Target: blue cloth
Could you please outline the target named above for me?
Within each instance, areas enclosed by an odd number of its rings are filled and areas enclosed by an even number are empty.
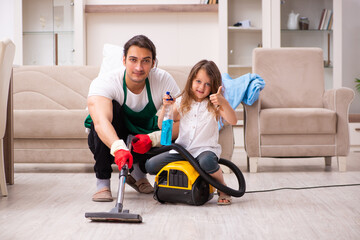
[[[236,109],[241,102],[245,103],[247,105],[251,105],[258,99],[260,92],[265,86],[265,82],[258,74],[254,74],[248,73],[234,79],[231,78],[228,73],[222,73],[222,82],[225,89],[224,97],[225,97],[233,109]],[[223,125],[220,120],[219,125],[219,130]]]
[[[225,88],[225,92],[224,96],[233,108],[234,109],[242,102],[248,105],[251,105],[258,99],[260,91],[264,88],[265,84],[264,80],[257,74],[253,74],[249,73],[243,75],[237,78],[233,79],[226,73],[222,73],[222,79],[223,85]]]

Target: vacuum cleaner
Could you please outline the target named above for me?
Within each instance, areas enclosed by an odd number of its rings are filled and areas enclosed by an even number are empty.
[[[154,190],[154,198],[161,203],[169,202],[174,203],[184,203],[192,205],[202,205],[211,199],[212,199],[214,192],[214,187],[219,190],[229,195],[236,197],[242,197],[246,190],[246,185],[244,177],[241,171],[235,164],[228,160],[220,158],[219,163],[228,167],[233,171],[238,181],[238,190],[230,188],[218,182],[206,172],[202,170],[199,164],[193,156],[185,149],[180,145],[175,143],[168,146],[164,146],[160,148],[150,151],[153,153],[157,154],[174,149],[188,161],[181,161],[170,163],[163,167],[155,177]]]

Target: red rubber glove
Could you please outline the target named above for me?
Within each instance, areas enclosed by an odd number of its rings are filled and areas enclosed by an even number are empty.
[[[115,157],[114,161],[118,166],[119,170],[121,170],[123,166],[124,166],[127,162],[129,170],[132,166],[133,162],[133,157],[129,151],[128,150],[120,149],[114,153]]]
[[[150,138],[147,134],[138,134],[137,136],[136,134],[132,141],[132,147],[134,152],[138,153],[143,154],[147,152],[151,149],[152,145],[152,142]]]

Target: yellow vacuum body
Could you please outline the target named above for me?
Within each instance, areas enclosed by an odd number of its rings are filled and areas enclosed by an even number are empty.
[[[184,203],[192,205],[202,205],[211,199],[212,199],[215,189],[200,176],[198,172],[194,169],[188,161],[179,161],[170,163],[161,169],[155,178],[154,190],[154,198],[162,203],[166,202],[179,203]]]

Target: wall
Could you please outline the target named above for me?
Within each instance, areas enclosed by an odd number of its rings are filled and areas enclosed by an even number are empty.
[[[0,40],[7,38],[11,39],[15,44],[16,40],[16,35],[14,31],[15,27],[15,16],[15,8],[14,1],[12,0],[1,0],[0,3]],[[16,54],[17,56],[18,51],[17,47],[16,50]],[[18,58],[15,55],[15,60]],[[14,61],[15,62],[19,63],[17,62],[19,61]]]
[[[0,5],[0,22],[1,26],[0,35],[0,39],[9,38],[13,40],[14,38],[14,31],[13,33],[14,25],[14,20],[13,15],[14,17],[14,10],[13,1],[11,0],[1,0]]]
[[[22,27],[20,23],[21,23],[21,11],[19,11],[21,4],[21,0],[0,0],[0,39],[9,38],[14,42],[16,47],[14,60],[14,64],[19,65],[22,63],[22,47],[18,44],[21,38]]]
[[[349,88],[354,89],[355,93],[355,98],[353,102],[350,107],[350,113],[360,114],[360,93],[355,90],[355,77],[360,78],[360,22],[358,18],[358,14],[360,13],[360,0],[343,0],[343,22],[342,20],[343,26],[342,32],[343,40],[342,38],[343,50],[343,67],[342,65],[343,73],[343,86]]]
[[[149,37],[154,43],[157,48],[157,52],[159,65],[192,65],[204,58],[212,60],[218,63],[219,53],[218,17],[217,13],[126,13],[112,14],[107,13],[103,14],[86,14],[87,63],[89,65],[100,65],[102,58],[102,50],[104,43],[108,43],[117,44],[123,46],[125,42],[133,36],[139,34],[143,34]]]

